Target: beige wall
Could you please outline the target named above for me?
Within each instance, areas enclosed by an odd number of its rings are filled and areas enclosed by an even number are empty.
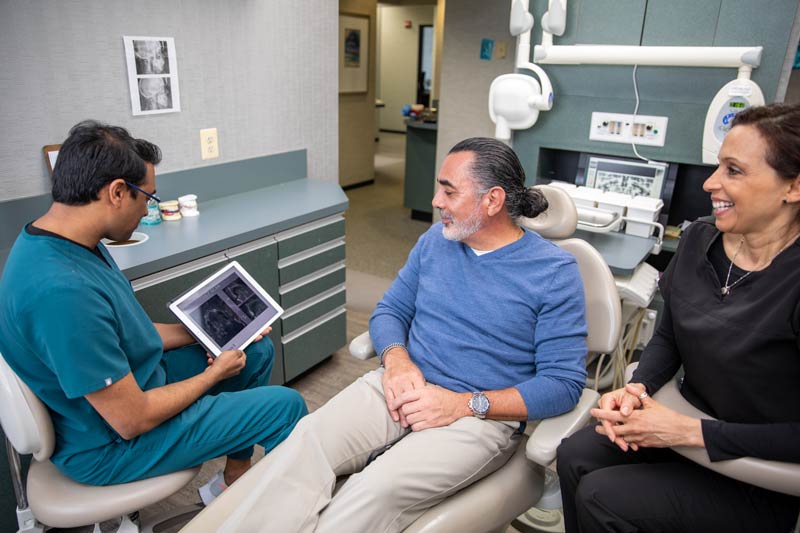
[[[368,89],[366,93],[339,95],[339,184],[343,186],[374,180],[375,120],[375,91],[376,59],[375,46],[377,29],[376,18],[377,0],[339,0],[339,13],[366,15],[370,18]]]
[[[434,49],[433,72],[433,76],[431,92],[432,105],[434,100],[439,99],[442,67],[442,58],[443,40],[445,24],[445,20],[446,0],[438,0],[435,13],[434,32]]]
[[[421,5],[419,6],[379,6],[379,55],[380,80],[378,94],[385,104],[380,113],[380,128],[395,131],[405,131],[404,117],[400,114],[403,105],[416,103],[416,75],[417,71],[420,25],[433,25],[435,17],[435,5]],[[409,19],[412,23],[412,28],[405,28],[403,23]]]
[[[460,0],[447,2],[444,19],[444,31],[438,119],[437,154],[437,173],[449,149],[461,139],[476,136],[493,137],[495,128],[488,114],[488,95],[490,84],[497,76],[514,71],[513,61],[515,42],[509,34],[508,23],[511,0],[499,0],[488,2],[484,0]],[[479,55],[482,38],[487,38],[506,42],[507,54],[505,59],[480,60]]]

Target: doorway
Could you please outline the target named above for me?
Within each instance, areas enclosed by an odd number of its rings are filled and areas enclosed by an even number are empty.
[[[433,50],[434,36],[433,25],[419,25],[419,32],[418,60],[417,77],[417,88],[416,103],[422,104],[426,107],[430,107],[430,101],[432,81],[433,59]]]

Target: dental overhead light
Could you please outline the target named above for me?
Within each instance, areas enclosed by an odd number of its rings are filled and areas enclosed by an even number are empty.
[[[541,67],[530,62],[530,34],[534,24],[534,19],[528,8],[528,0],[515,0],[512,4],[509,28],[512,35],[518,37],[516,60],[516,70],[526,69],[537,75],[539,81],[528,75],[517,73],[501,75],[492,82],[489,93],[489,112],[491,120],[496,124],[495,138],[507,141],[511,139],[511,130],[527,129],[534,125],[538,119],[540,111],[547,111],[552,108],[553,100],[552,86],[548,77]]]

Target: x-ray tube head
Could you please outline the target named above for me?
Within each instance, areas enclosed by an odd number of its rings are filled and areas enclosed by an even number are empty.
[[[491,84],[489,94],[489,109],[490,117],[496,125],[496,138],[503,140],[510,140],[512,130],[528,129],[537,122],[542,97],[541,88],[535,78],[521,74],[506,74],[498,77]]]

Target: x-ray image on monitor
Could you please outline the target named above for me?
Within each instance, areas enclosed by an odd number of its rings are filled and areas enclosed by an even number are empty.
[[[586,173],[586,186],[595,188],[610,192],[624,193],[633,196],[641,196],[659,198],[662,193],[665,172],[667,165],[662,163],[655,163],[628,161],[595,157],[589,157]]]

